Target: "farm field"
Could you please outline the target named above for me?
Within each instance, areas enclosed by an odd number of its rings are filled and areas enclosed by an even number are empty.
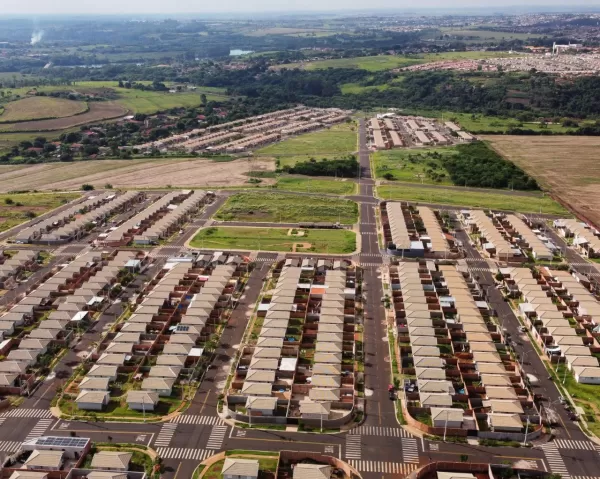
[[[337,32],[322,29],[281,27],[274,27],[270,28],[266,28],[242,33],[246,36],[256,36],[277,35],[300,36],[317,36],[317,37],[334,35]]]
[[[596,137],[568,136],[557,137],[485,136],[483,138],[495,149],[506,158],[515,163],[538,181],[544,187],[550,190],[552,194],[577,214],[600,227],[600,197],[598,193],[600,186],[600,165],[597,158],[600,147],[600,138]]]
[[[272,161],[254,161],[251,166],[246,160],[237,160],[226,162],[219,162],[201,158],[174,158],[170,159],[112,160],[86,161],[67,163],[52,163],[18,166],[0,166],[0,192],[7,192],[13,190],[49,190],[53,189],[68,190],[79,189],[82,184],[88,183],[100,188],[109,182],[116,188],[154,188],[194,186],[198,187],[237,186],[243,185],[248,181],[247,171],[272,171],[274,166]],[[263,184],[271,184],[274,180],[265,178]]]
[[[79,193],[36,193],[32,194],[6,194],[0,195],[0,232],[5,231],[13,227],[30,220],[36,216],[38,216],[69,202],[81,196]]]
[[[51,97],[35,96],[7,103],[4,107],[4,110],[0,116],[0,123],[25,121],[48,118],[62,118],[80,114],[85,112],[88,108],[87,104],[83,102]]]
[[[541,35],[533,35],[525,33],[501,32],[491,30],[477,29],[462,29],[442,28],[441,30],[445,35],[469,37],[476,37],[471,40],[467,39],[463,40],[467,43],[472,42],[480,42],[485,40],[496,41],[504,39],[507,40],[526,40],[532,38],[537,38]]]
[[[342,195],[353,195],[356,191],[356,183],[351,180],[334,180],[291,177],[280,177],[275,186],[281,190],[301,192],[320,193],[326,193]]]
[[[199,231],[191,241],[189,245],[196,248],[253,250],[268,251],[297,252],[306,252],[336,254],[343,254],[352,253],[356,248],[356,234],[352,231],[337,229],[330,230],[308,229],[302,229],[246,227],[209,227]]]
[[[284,158],[287,156],[306,156],[317,155],[320,159],[322,155],[347,155],[357,150],[357,129],[355,123],[343,123],[327,129],[301,135],[273,144],[258,150],[255,153],[256,156],[271,156]]]
[[[513,211],[561,215],[569,214],[563,207],[548,196],[537,196],[510,194],[490,193],[484,190],[480,192],[469,189],[463,191],[459,188],[425,187],[402,185],[384,185],[377,188],[377,196],[384,200],[397,200],[433,204],[442,204],[460,207],[466,207]]]
[[[397,181],[421,183],[453,185],[446,170],[442,165],[441,157],[453,155],[456,153],[456,149],[452,147],[441,148],[437,148],[385,150],[373,153],[372,157],[375,170],[375,175],[377,179],[384,179],[392,181]],[[440,181],[433,179],[438,177]]]
[[[227,221],[262,222],[339,222],[343,224],[355,224],[358,217],[358,204],[352,201],[327,197],[319,197],[300,195],[259,192],[245,192],[232,195],[216,214],[215,219]]]
[[[383,55],[375,56],[346,58],[295,63],[277,66],[276,68],[285,68],[289,69],[302,68],[309,70],[333,68],[351,68],[362,69],[370,71],[379,71],[410,66],[412,65],[447,60],[478,59],[495,58],[507,56],[508,52],[491,52],[470,51],[466,52],[450,52],[435,54],[430,54],[406,56]]]
[[[126,114],[127,110],[120,105],[114,102],[93,102],[89,104],[89,111],[78,115],[61,118],[42,120],[37,120],[14,123],[0,123],[0,132],[37,132],[63,130],[77,126],[119,117]]]

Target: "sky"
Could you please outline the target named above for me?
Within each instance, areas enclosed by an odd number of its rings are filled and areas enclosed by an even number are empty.
[[[292,11],[299,12],[340,10],[345,11],[361,9],[376,9],[453,8],[478,8],[510,10],[510,4],[518,5],[517,9],[521,9],[525,6],[540,7],[548,7],[567,6],[571,3],[587,7],[600,7],[600,0],[576,0],[571,2],[563,0],[520,0],[491,2],[487,0],[418,0],[371,0],[367,3],[362,0],[302,0],[298,1],[272,0],[230,0],[226,2],[216,2],[203,0],[53,0],[0,0],[1,9],[0,17],[4,14],[25,14],[29,15],[44,14],[147,14],[206,13],[277,12]]]

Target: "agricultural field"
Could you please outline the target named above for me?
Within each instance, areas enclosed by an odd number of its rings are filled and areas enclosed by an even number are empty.
[[[30,220],[45,213],[80,197],[79,193],[35,193],[31,194],[6,194],[0,195],[0,233],[13,227]]]
[[[15,190],[77,190],[83,184],[91,184],[99,188],[109,183],[116,188],[138,188],[191,187],[242,186],[248,181],[248,171],[274,171],[273,161],[253,161],[251,165],[247,160],[237,160],[225,162],[202,158],[171,158],[165,159],[116,160],[83,161],[66,163],[49,163],[33,165],[13,166],[0,165],[0,193]],[[263,179],[263,184],[275,183],[273,179]]]
[[[259,36],[276,35],[299,36],[314,36],[318,37],[334,35],[337,32],[323,29],[305,28],[277,27],[270,28],[266,28],[242,33],[247,36]]]
[[[280,177],[275,186],[280,190],[300,192],[321,193],[325,193],[343,195],[351,195],[356,193],[357,185],[354,181],[345,179],[334,180],[291,177]]]
[[[339,229],[328,230],[308,229],[245,227],[209,227],[199,231],[190,242],[190,246],[195,248],[224,249],[234,250],[236,249],[258,251],[302,252],[336,254],[346,254],[354,252],[356,248],[356,234],[351,231]]]
[[[0,116],[0,123],[28,121],[31,120],[53,118],[62,118],[81,114],[87,111],[88,107],[85,102],[75,101],[59,98],[35,96],[7,103],[4,107],[4,110]]]
[[[379,71],[405,67],[417,64],[429,63],[439,61],[469,59],[478,59],[495,58],[507,56],[507,52],[469,51],[467,52],[450,52],[435,54],[429,54],[405,56],[387,55],[345,58],[328,60],[320,60],[312,62],[306,62],[294,63],[272,67],[277,69],[284,68],[290,69],[299,68],[308,70],[312,70],[332,68],[351,68],[362,69],[370,71]]]
[[[319,158],[329,155],[347,155],[357,150],[357,126],[353,123],[343,123],[327,129],[301,135],[270,145],[256,151],[255,156],[270,156],[275,157],[281,161],[288,157],[308,157],[315,156]],[[283,166],[288,163],[282,163],[281,166]]]
[[[563,207],[548,196],[503,192],[505,193],[494,193],[487,190],[478,191],[474,189],[448,188],[431,186],[425,187],[404,185],[400,186],[392,185],[385,185],[377,188],[377,196],[383,200],[396,200],[430,204],[441,204],[462,207],[479,208],[522,212],[527,213],[537,213],[563,215],[569,214]]]
[[[374,166],[376,178],[392,181],[397,181],[449,185],[453,184],[446,170],[443,166],[441,160],[444,157],[456,154],[456,149],[452,147],[441,148],[405,149],[388,150],[378,151],[372,154],[372,158]]]
[[[531,38],[537,38],[541,35],[533,35],[525,33],[501,32],[491,30],[477,29],[464,29],[442,28],[441,30],[443,34],[452,36],[475,37],[471,39],[462,39],[467,43],[480,43],[484,41],[499,41],[504,40],[508,41],[513,40],[527,40]]]
[[[532,176],[555,197],[580,217],[584,218],[600,227],[600,197],[598,193],[600,186],[600,165],[598,161],[598,152],[600,148],[600,137],[566,136],[532,137],[510,136],[485,136],[484,139],[495,149],[506,158],[515,163]]]
[[[86,124],[120,117],[126,115],[128,110],[115,102],[93,102],[89,104],[89,110],[84,113],[61,118],[42,120],[25,121],[14,123],[0,123],[0,132],[38,132],[63,130]]]
[[[357,222],[358,216],[358,204],[352,201],[328,197],[319,197],[300,195],[259,192],[244,192],[231,196],[216,214],[214,219],[228,221],[259,222],[339,222],[343,224],[353,224]]]

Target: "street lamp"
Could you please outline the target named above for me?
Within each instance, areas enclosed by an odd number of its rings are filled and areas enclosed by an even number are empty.
[[[526,446],[527,442],[528,429],[529,423],[529,416],[527,416],[526,428],[525,433],[523,444],[523,446]]]
[[[524,360],[527,354],[531,352],[533,350],[528,350],[530,351],[522,351],[521,354],[521,368],[523,368]]]

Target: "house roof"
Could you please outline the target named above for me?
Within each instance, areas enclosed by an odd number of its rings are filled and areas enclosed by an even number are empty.
[[[62,465],[63,453],[62,451],[46,450],[34,450],[24,464],[29,467],[33,466],[35,467],[58,468]]]
[[[109,388],[110,378],[106,377],[89,377],[85,376],[79,385],[79,389],[82,390],[88,389],[89,390],[108,390]]]
[[[455,422],[463,420],[463,410],[455,408],[437,408],[433,407],[435,408],[431,408],[431,413],[432,421],[438,420],[449,421]]]
[[[27,470],[21,470],[17,471],[14,471],[8,479],[48,479],[48,473],[44,472],[31,471]]]
[[[331,466],[319,464],[309,464],[299,463],[294,466],[293,471],[293,479],[329,479],[331,475]]]
[[[226,458],[224,462],[223,467],[221,473],[229,475],[252,477],[257,477],[259,469],[259,464],[258,460],[231,458]]]
[[[128,474],[119,472],[99,471],[92,471],[85,476],[89,479],[128,479]]]
[[[260,397],[248,396],[246,402],[246,406],[245,404],[246,409],[272,410],[276,409],[277,403],[277,398],[273,397]]]
[[[331,404],[326,402],[302,401],[300,403],[300,414],[314,414],[329,415],[331,408]]]
[[[127,394],[127,403],[136,403],[151,404],[155,405],[159,402],[159,397],[157,393],[150,391],[140,391],[136,390],[132,391],[130,390]]]
[[[87,391],[85,390],[80,392],[76,399],[76,402],[79,403],[104,404],[108,403],[109,396],[108,392],[104,391]]]
[[[518,414],[487,414],[490,421],[492,427],[498,427],[503,428],[507,427],[514,428],[522,428],[523,426],[522,422]]]
[[[127,470],[133,454],[129,452],[115,451],[98,451],[93,457],[91,463],[91,468],[110,469],[122,469]]]
[[[174,379],[168,378],[156,378],[145,378],[142,382],[142,389],[149,390],[162,390],[171,389],[175,381]]]

